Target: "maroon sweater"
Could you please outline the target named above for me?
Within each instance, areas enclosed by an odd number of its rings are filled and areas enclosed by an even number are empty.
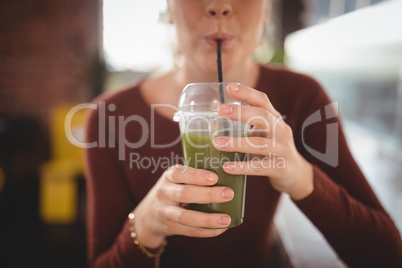
[[[139,90],[140,83],[113,93],[99,97],[95,102],[98,108],[91,110],[87,124],[87,142],[97,142],[96,147],[86,150],[88,205],[88,255],[91,267],[152,267],[153,263],[133,243],[128,226],[127,215],[145,196],[168,166],[179,163],[182,156],[178,124],[150,111],[151,107],[145,103]],[[335,168],[314,157],[306,147],[321,152],[326,152],[327,124],[332,123],[340,124],[338,117],[325,120],[324,107],[331,102],[318,83],[309,77],[273,67],[261,66],[257,89],[266,93],[274,106],[286,119],[287,124],[292,128],[297,149],[314,167],[314,191],[307,198],[294,202],[299,208],[322,233],[343,261],[351,267],[402,267],[402,244],[398,230],[376,197],[350,153],[340,125],[338,129],[339,139],[339,163]],[[265,267],[269,257],[271,233],[273,219],[280,195],[270,184],[266,177],[249,176],[247,183],[244,223],[215,238],[195,238],[179,236],[167,237],[168,244],[161,258],[161,267]],[[324,120],[310,125],[303,130],[304,144],[302,140],[302,125],[309,116],[321,110]],[[167,143],[174,143],[166,148],[157,148]]]

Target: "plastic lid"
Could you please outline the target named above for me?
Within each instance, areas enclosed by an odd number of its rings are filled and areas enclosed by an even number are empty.
[[[245,104],[240,101],[235,99],[229,95],[226,90],[226,86],[230,83],[225,82],[223,83],[196,83],[188,84],[183,90],[179,100],[178,109],[179,110],[174,116],[173,120],[178,121],[182,116],[201,113],[207,116],[217,116],[219,107],[221,105],[220,96],[220,86],[223,90],[225,99],[225,103],[238,104]]]

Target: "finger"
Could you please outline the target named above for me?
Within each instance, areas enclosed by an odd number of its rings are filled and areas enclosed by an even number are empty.
[[[181,235],[191,237],[205,238],[218,236],[225,232],[228,228],[210,228],[196,227],[188,226],[177,223],[173,221],[170,221],[165,224],[165,229],[166,227],[165,233],[168,233],[172,235]]]
[[[213,172],[201,169],[196,169],[188,166],[178,165],[174,165],[165,172],[165,176],[168,181],[178,184],[204,185],[207,186],[214,185],[218,180],[218,176]]]
[[[255,126],[260,129],[263,129],[269,132],[275,131],[278,125],[283,121],[282,117],[277,117],[267,110],[259,107],[241,105],[231,104],[225,104],[220,106],[219,111],[220,115],[224,116],[234,121],[240,121],[246,124]]]
[[[245,137],[241,138],[237,137],[228,137],[222,136],[214,139],[213,144],[216,149],[220,151],[233,152],[246,153],[266,156],[270,153],[278,153],[279,149],[278,150],[279,145],[277,144],[276,140],[263,137]]]
[[[175,202],[182,203],[197,203],[202,204],[217,203],[228,202],[233,198],[234,194],[233,190],[227,187],[218,186],[212,187],[199,186],[182,184],[168,184],[163,191],[166,197],[171,200]]]
[[[256,106],[267,110],[274,115],[279,118],[281,116],[279,112],[275,109],[268,97],[267,94],[264,93],[255,89],[242,85],[232,83],[227,86],[227,91],[229,95],[252,106]]]
[[[254,158],[248,161],[242,162],[228,162],[224,163],[223,168],[226,173],[233,174],[241,174],[248,175],[280,177],[281,173],[285,172],[287,165],[286,159],[283,157],[276,157],[273,153],[270,157],[258,158]]]
[[[166,218],[171,221],[178,223],[182,225],[194,227],[213,228],[222,228],[226,227],[230,224],[231,220],[230,216],[225,214],[215,213],[206,213],[185,209],[175,206],[170,206],[164,210]]]
[[[265,129],[260,129],[256,127],[254,127],[250,130],[249,135],[249,137],[268,137],[269,133],[269,131]]]

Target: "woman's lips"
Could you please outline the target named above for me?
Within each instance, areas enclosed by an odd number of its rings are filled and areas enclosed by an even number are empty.
[[[220,39],[221,41],[221,46],[224,47],[229,45],[234,38],[233,36],[222,32],[215,32],[217,33],[210,34],[205,36],[204,38],[206,42],[210,45],[214,47],[217,47],[217,40]]]

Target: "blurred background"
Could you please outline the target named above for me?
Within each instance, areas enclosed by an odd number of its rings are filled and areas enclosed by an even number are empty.
[[[68,142],[65,131],[71,132],[78,141],[83,138],[84,109],[74,115],[70,129],[64,129],[64,120],[70,108],[78,104],[89,102],[101,93],[114,90],[127,83],[133,83],[143,77],[162,72],[179,65],[181,61],[173,27],[168,22],[165,0],[58,0],[0,0],[0,267],[86,267],[86,208],[85,181],[83,170],[82,151]],[[271,27],[265,31],[263,40],[252,56],[259,62],[283,65],[314,77],[325,87],[332,99],[338,101],[339,111],[351,149],[371,185],[402,232],[402,33],[402,0],[272,0]],[[295,267],[344,267],[319,233],[284,194],[275,221],[283,251],[287,253],[288,265]]]

